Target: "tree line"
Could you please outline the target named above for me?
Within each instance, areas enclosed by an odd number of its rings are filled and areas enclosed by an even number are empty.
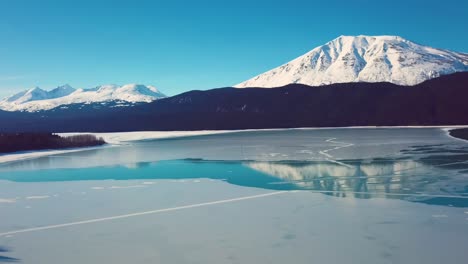
[[[0,133],[0,153],[32,150],[55,149],[96,146],[102,145],[106,143],[102,138],[89,134],[68,136],[64,137],[51,133]]]

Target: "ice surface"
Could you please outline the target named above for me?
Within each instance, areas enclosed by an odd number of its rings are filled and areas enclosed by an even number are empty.
[[[0,244],[9,248],[8,256],[20,259],[22,263],[46,264],[63,263],[149,263],[310,263],[311,259],[318,262],[338,263],[342,262],[365,263],[457,263],[466,257],[465,246],[468,242],[468,232],[466,216],[462,208],[441,207],[384,199],[361,200],[325,196],[308,192],[289,192],[263,197],[271,191],[234,186],[221,181],[202,180],[198,184],[167,181],[161,180],[157,184],[141,189],[122,189],[114,190],[107,188],[120,183],[110,181],[40,183],[16,183],[0,184],[0,193],[30,194],[39,188],[48,194],[59,193],[60,197],[35,201],[28,210],[24,208],[25,201],[21,200],[13,204],[0,204],[2,219],[0,223],[0,233],[29,228],[34,229],[27,232],[0,236]],[[83,192],[98,184],[106,187],[106,190]],[[127,181],[127,186],[138,185],[141,181]],[[44,226],[52,228],[40,230],[33,230]],[[255,197],[245,200],[235,200],[243,197]],[[62,224],[84,222],[68,226]],[[94,219],[104,219],[99,221],[85,222]],[[151,210],[160,212],[144,214]],[[125,214],[126,218],[115,218]],[[171,208],[181,209],[163,211]],[[190,207],[199,204],[206,205]]]
[[[104,135],[117,145],[0,164],[0,184],[0,248],[8,248],[1,255],[27,264],[86,263],[307,263],[312,261],[331,263],[458,263],[467,257],[468,229],[466,194],[467,143],[447,136],[446,131],[436,128],[403,128],[393,129],[361,128],[357,129],[312,129],[251,131],[193,136],[195,132],[163,133],[159,132],[115,134]]]

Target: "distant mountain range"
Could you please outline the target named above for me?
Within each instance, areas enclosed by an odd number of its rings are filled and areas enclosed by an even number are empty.
[[[415,85],[427,80],[441,76],[458,72],[468,71],[468,54],[460,53],[423,46],[396,36],[342,36],[336,39],[316,48],[302,56],[286,64],[234,86],[238,88],[258,87],[262,88],[279,87],[291,84],[302,84],[314,87],[338,83],[363,82],[375,83],[380,82],[387,82],[406,86]],[[46,91],[36,87],[6,98],[0,101],[0,109],[7,111],[26,111],[30,112],[48,110],[58,107],[65,108],[70,105],[79,104],[84,105],[98,103],[106,107],[115,107],[132,106],[136,104],[154,102],[152,101],[167,97],[153,86],[129,84],[123,86],[113,85],[104,85],[89,89],[74,89],[68,85],[60,86],[50,91]]]
[[[46,91],[38,87],[23,91],[0,101],[0,109],[7,111],[26,111],[31,112],[52,109],[59,106],[66,107],[66,105],[81,103],[86,104],[101,102],[106,105],[110,102],[114,102],[111,106],[127,106],[136,103],[145,102],[147,103],[162,98],[167,97],[155,87],[135,84],[128,84],[123,86],[113,85],[104,85],[88,89],[75,89],[68,85],[60,86],[50,91]]]
[[[252,78],[235,86],[239,88],[252,87],[261,87],[265,88],[278,87],[293,83],[303,84],[311,86],[317,86],[338,83],[361,82],[388,82],[401,85],[414,85],[433,78],[457,72],[468,71],[468,54],[460,53],[423,46],[397,36],[342,36],[336,39],[316,48],[305,54],[283,65]]]
[[[0,132],[67,132],[161,130],[243,129],[254,128],[272,128],[358,126],[468,125],[468,54],[459,53],[422,46],[396,36],[364,36],[350,37],[342,36],[284,65],[235,86],[204,91],[192,91],[171,97],[167,97],[153,86],[132,84],[122,85],[104,85],[89,89],[74,89],[68,85],[60,86],[50,91],[35,88],[21,92],[0,101]],[[262,89],[272,87],[278,89]]]
[[[345,83],[313,87],[300,84],[291,84],[275,89],[252,88],[246,89],[224,88],[201,91],[192,91],[142,104],[138,104],[127,107],[111,107],[102,103],[74,104],[45,111],[33,112],[12,112],[0,111],[0,132],[91,132],[161,130],[249,129],[270,128],[362,126],[398,126],[459,125],[468,124],[468,71],[444,76],[429,80],[414,86],[403,86],[390,83]]]

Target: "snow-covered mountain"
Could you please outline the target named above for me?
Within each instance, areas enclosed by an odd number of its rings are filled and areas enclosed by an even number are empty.
[[[313,86],[317,86],[335,83],[356,82],[389,82],[402,85],[414,85],[439,76],[462,71],[468,71],[468,54],[454,52],[420,45],[397,36],[341,36],[334,40],[316,48],[286,64],[234,86],[238,88],[253,87],[278,87],[293,83],[298,83]]]
[[[7,111],[26,111],[31,112],[43,110],[48,110],[60,106],[79,103],[86,103],[84,104],[103,102],[116,101],[132,103],[145,102],[150,102],[167,96],[159,91],[156,87],[136,84],[128,84],[123,86],[113,85],[104,85],[88,89],[75,89],[68,85],[60,86],[50,91],[46,91],[38,87],[23,91],[0,101],[0,109]]]

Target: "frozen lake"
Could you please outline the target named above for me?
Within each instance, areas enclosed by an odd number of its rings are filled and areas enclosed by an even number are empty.
[[[125,144],[0,164],[0,262],[41,263],[265,263],[308,263],[312,261],[367,263],[457,263],[468,257],[465,248],[468,243],[468,143],[447,136],[445,131],[435,128],[361,129],[307,129],[245,132],[129,142]]]

